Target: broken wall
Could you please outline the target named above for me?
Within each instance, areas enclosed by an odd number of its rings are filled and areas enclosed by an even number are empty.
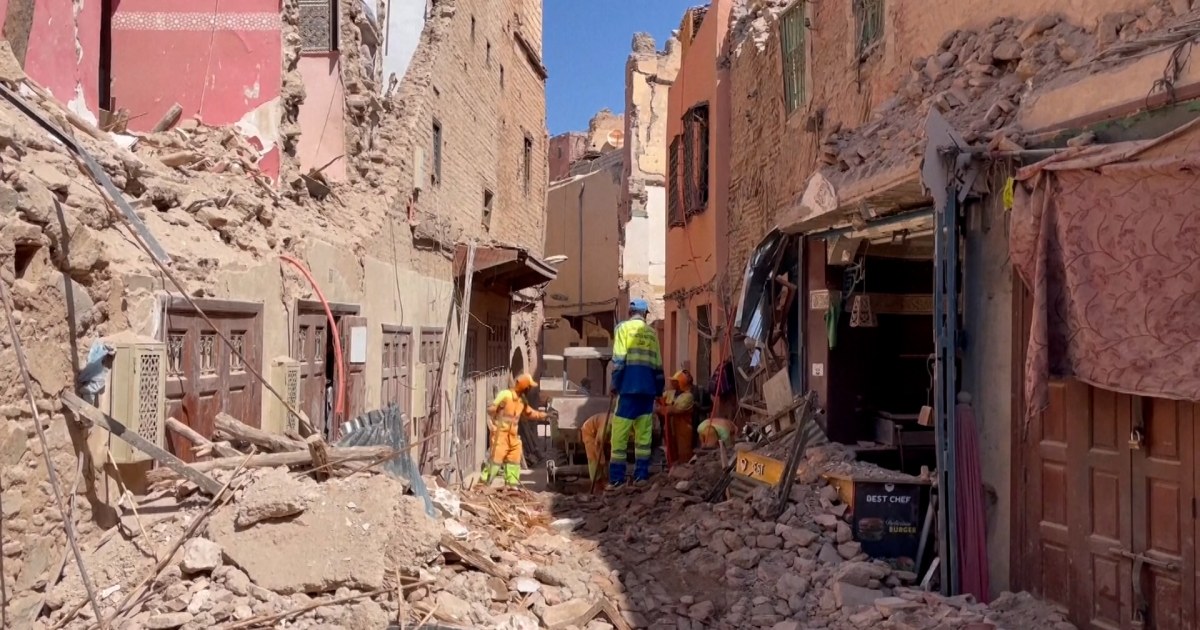
[[[35,1],[31,0],[6,0],[0,4],[0,23],[5,24],[5,38],[10,41],[27,74],[77,113],[93,119],[98,115],[99,100],[100,36],[102,17],[101,3],[72,0]]]
[[[852,182],[857,164],[886,163],[892,156],[923,148],[920,126],[930,106],[920,100],[945,87],[945,79],[963,65],[976,75],[954,78],[951,90],[962,89],[970,102],[937,102],[936,106],[975,141],[986,141],[986,131],[1009,115],[993,103],[1011,97],[987,92],[992,86],[1013,85],[1015,94],[1005,107],[1019,108],[1013,118],[1027,131],[1057,125],[1115,102],[1142,102],[1154,79],[1150,65],[1133,74],[1106,73],[1089,80],[1086,67],[1070,76],[1047,78],[1046,68],[1061,67],[1087,57],[1098,45],[1154,28],[1174,10],[1167,1],[1128,0],[989,3],[975,0],[918,7],[905,3],[886,3],[881,46],[861,62],[857,61],[855,20],[850,4],[808,3],[806,9],[811,28],[805,29],[807,103],[790,115],[785,110],[779,15],[789,3],[771,0],[736,9],[730,57],[733,106],[731,116],[733,141],[729,219],[729,274],[738,279],[752,249],[804,192],[810,176],[821,169]],[[996,194],[988,204],[971,210],[967,234],[966,272],[973,280],[965,285],[967,329],[989,333],[975,336],[965,365],[963,389],[974,395],[974,407],[980,425],[983,480],[997,492],[998,502],[988,516],[990,580],[994,593],[1008,586],[1011,463],[1011,341],[1012,277],[1006,254],[1002,214]],[[916,178],[916,157],[908,153],[909,162],[894,164],[897,173]],[[837,131],[856,136],[850,148],[826,140]],[[874,183],[864,176],[856,192],[865,191]],[[824,331],[809,330],[822,346]],[[1050,90],[1061,80],[1072,84]],[[987,64],[977,58],[986,52]],[[1163,68],[1163,56],[1154,67]]]
[[[599,312],[612,312],[618,308],[619,286],[619,243],[617,209],[622,195],[621,174],[624,167],[621,152],[614,151],[587,166],[591,171],[557,182],[551,187],[547,197],[546,256],[565,255],[567,260],[557,265],[558,277],[546,287],[546,310],[551,317]]]
[[[634,36],[631,53],[626,63],[625,166],[620,218],[623,232],[621,277],[624,289],[630,296],[648,300],[651,305],[651,319],[661,319],[664,315],[662,296],[666,291],[666,229],[667,125],[668,93],[679,69],[681,50],[678,40],[673,37],[667,41],[665,50],[660,52],[650,35],[639,33]]]
[[[149,132],[175,102],[182,106],[184,118],[198,117],[211,125],[243,125],[274,173],[278,173],[278,99],[282,82],[282,29],[278,0],[253,0],[230,7],[212,6],[208,12],[186,11],[184,5],[168,0],[126,0],[114,6],[111,18],[112,41],[110,62],[112,109],[124,108],[131,113],[130,130]]]
[[[382,79],[381,89],[386,91],[393,78],[398,82],[403,79],[419,44],[426,17],[432,8],[432,0],[383,0],[384,44]]]
[[[569,176],[572,165],[582,158],[586,152],[588,135],[581,132],[568,132],[549,138],[549,182],[555,182]]]

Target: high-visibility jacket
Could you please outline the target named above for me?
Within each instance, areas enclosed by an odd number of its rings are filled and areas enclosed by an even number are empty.
[[[658,339],[653,329],[642,319],[634,318],[620,323],[614,334],[612,389],[619,395],[650,396],[654,398],[660,396],[666,385]]]

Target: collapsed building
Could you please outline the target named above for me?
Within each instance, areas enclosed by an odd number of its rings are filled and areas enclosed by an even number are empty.
[[[311,432],[333,444],[349,422],[373,409],[395,406],[406,414],[422,465],[447,472],[478,468],[485,446],[482,407],[513,371],[535,370],[542,317],[539,289],[556,274],[542,256],[546,181],[545,68],[541,60],[541,2],[463,0],[408,3],[307,2],[253,3],[225,11],[157,3],[5,3],[1,116],[3,120],[4,278],[31,379],[25,386],[14,338],[4,337],[6,384],[2,427],[6,610],[23,619],[53,577],[50,558],[63,554],[63,506],[53,500],[52,486],[78,482],[80,527],[113,527],[125,492],[144,492],[154,458],[63,407],[60,392],[78,392],[138,435],[184,463],[206,458],[189,436],[213,439],[219,414],[279,436]],[[58,473],[51,483],[43,453]]]
[[[1061,608],[1081,627],[1188,627],[1198,615],[1189,577],[1195,570],[1190,469],[1197,452],[1185,426],[1198,395],[1171,370],[1188,335],[1177,330],[1191,293],[1171,270],[1191,267],[1195,245],[1184,223],[1192,205],[1177,186],[1192,180],[1195,80],[1190,54],[1196,38],[1196,9],[1190,1],[954,3],[933,7],[881,0],[832,3],[778,0],[717,1],[687,11],[682,22],[683,60],[671,94],[666,350],[672,365],[733,362],[727,372],[736,385],[723,408],[753,427],[774,415],[780,393],[809,392],[818,400],[821,433],[875,463],[912,474],[930,468],[942,547],[918,563],[948,590],[987,599],[1006,589],[1025,589]],[[1125,286],[1119,298],[1106,286]]]

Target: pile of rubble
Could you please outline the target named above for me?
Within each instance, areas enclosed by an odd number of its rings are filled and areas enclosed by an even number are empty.
[[[223,628],[377,628],[434,623],[446,627],[511,629],[706,628],[860,628],[870,624],[908,630],[967,628],[1062,630],[1073,627],[1048,607],[1025,595],[1005,595],[986,607],[966,597],[946,598],[914,588],[917,575],[865,557],[846,519],[847,507],[820,475],[849,466],[869,475],[871,465],[852,461],[842,446],[811,449],[802,469],[788,508],[778,519],[765,519],[760,495],[710,504],[702,498],[723,474],[715,454],[705,453],[641,489],[615,490],[602,495],[559,495],[474,488],[458,494],[435,488],[436,518],[428,516],[423,501],[404,493],[406,485],[386,474],[363,470],[320,482],[282,467],[216,473],[231,489],[226,499],[213,501],[194,493],[179,501],[173,489],[148,495],[113,529],[84,536],[85,561],[110,626],[136,630]],[[61,582],[47,585],[44,612],[34,627],[88,628],[96,622],[73,562]]]
[[[993,149],[1012,150],[1021,148],[1026,140],[1014,119],[1026,95],[1070,70],[1085,69],[1097,53],[1118,42],[1128,42],[1158,31],[1172,23],[1195,18],[1185,12],[1173,16],[1171,4],[1164,1],[1138,12],[1106,14],[1092,32],[1050,13],[1025,22],[1016,18],[998,18],[983,30],[957,30],[946,34],[935,53],[912,60],[908,77],[899,86],[894,97],[877,107],[868,123],[855,129],[825,128],[821,149],[821,163],[838,171],[847,171],[865,164],[879,170],[881,163],[897,165],[910,161],[924,150],[923,129],[927,113],[935,107],[970,143],[988,142]]]
[[[644,492],[603,497],[575,496],[561,502],[561,512],[574,514],[581,524],[576,534],[594,539],[624,589],[612,596],[635,626],[654,628],[772,628],[780,630],[807,628],[848,629],[883,623],[881,627],[920,630],[963,628],[967,627],[1060,630],[1074,627],[1053,609],[1027,595],[1006,594],[987,607],[967,597],[946,598],[916,588],[917,574],[868,558],[853,537],[846,506],[822,475],[848,471],[878,479],[901,479],[898,474],[861,462],[854,462],[846,448],[834,445],[810,450],[797,478],[805,482],[793,487],[790,504],[778,519],[765,518],[774,499],[765,488],[746,501],[733,499],[710,506],[700,497],[709,487],[693,483],[694,476],[710,475],[715,463],[704,460],[672,470],[669,480],[659,482]]]

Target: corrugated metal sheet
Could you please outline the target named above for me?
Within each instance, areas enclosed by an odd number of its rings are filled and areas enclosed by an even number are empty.
[[[342,438],[336,443],[337,447],[362,446],[389,446],[397,455],[382,464],[382,468],[386,473],[405,481],[414,495],[423,500],[426,512],[431,518],[435,516],[434,506],[411,452],[408,437],[407,417],[394,405],[385,409],[368,412],[341,426]]]

